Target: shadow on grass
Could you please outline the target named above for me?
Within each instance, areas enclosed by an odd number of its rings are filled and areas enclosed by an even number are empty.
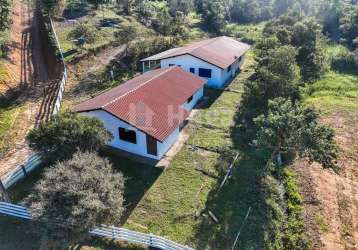
[[[121,156],[114,150],[107,150],[100,154],[110,159],[112,163],[115,170],[122,172],[124,177],[126,178],[124,195],[125,199],[125,204],[126,209],[121,219],[121,224],[124,224],[132,212],[144,195],[154,183],[159,176],[162,172],[162,169],[158,168],[125,158]]]
[[[36,227],[30,221],[18,219],[18,218],[4,216],[0,215],[0,249],[9,250],[36,250],[40,248],[41,241],[39,236],[36,232]],[[74,246],[69,246],[63,249],[82,249],[111,250],[144,250],[149,248],[143,246],[131,244],[121,241],[117,241],[104,238],[96,237],[92,237],[82,242],[81,242]]]
[[[257,155],[251,153],[250,150],[239,150],[240,157],[233,170],[232,175],[218,194],[217,190],[223,178],[219,178],[215,187],[209,192],[204,215],[200,217],[200,222],[194,237],[195,249],[231,249],[242,223],[250,206],[251,212],[241,232],[236,249],[264,249],[264,226],[267,222],[265,211],[264,199],[261,193],[260,180],[261,182],[261,169],[265,162]],[[209,210],[220,220],[216,224],[208,215]]]

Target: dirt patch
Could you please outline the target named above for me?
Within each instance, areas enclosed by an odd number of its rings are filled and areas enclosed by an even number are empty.
[[[30,1],[22,0],[24,1],[16,0],[13,5],[12,18],[13,23],[10,32],[11,43],[8,56],[3,62],[12,77],[6,84],[6,86],[1,86],[2,93],[18,93],[16,98],[11,98],[8,104],[12,107],[21,107],[21,110],[10,129],[6,133],[6,149],[2,151],[0,162],[0,176],[2,176],[25,161],[31,152],[25,141],[25,137],[29,130],[43,117],[47,117],[50,110],[44,110],[45,106],[43,102],[55,94],[48,90],[57,90],[54,86],[57,81],[51,81],[48,72],[49,67],[56,66],[45,63],[48,56],[44,54],[43,40],[40,33],[37,16],[34,16],[34,11]]]
[[[313,249],[358,249],[358,152],[357,148],[358,142],[358,114],[339,112],[328,115],[324,118],[323,122],[329,124],[335,128],[336,132],[336,140],[341,149],[340,157],[338,163],[341,168],[340,173],[335,173],[331,170],[324,169],[318,164],[311,164],[302,160],[295,163],[295,169],[300,175],[299,179],[301,191],[305,201],[305,208],[304,213],[307,231],[312,241],[312,245]]]

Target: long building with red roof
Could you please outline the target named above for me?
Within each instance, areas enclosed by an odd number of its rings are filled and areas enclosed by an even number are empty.
[[[94,98],[88,100],[76,106],[74,111],[98,118],[103,122],[108,131],[112,132],[113,138],[108,144],[113,147],[135,154],[153,159],[158,160],[166,153],[178,138],[180,129],[192,109],[203,96],[203,89],[206,81],[199,77],[187,72],[179,67],[168,67],[149,71],[126,82]]]
[[[223,88],[236,74],[240,69],[245,59],[245,55],[250,48],[250,45],[238,41],[232,38],[223,36],[192,43],[185,46],[168,50],[141,60],[143,64],[143,71],[144,71],[157,67],[164,68],[172,66],[179,66],[185,70],[201,77],[206,80],[208,86],[218,88]]]

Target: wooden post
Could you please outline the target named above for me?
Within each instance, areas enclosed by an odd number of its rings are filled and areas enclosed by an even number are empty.
[[[6,191],[5,187],[0,179],[0,199],[6,202],[10,202],[10,199]]]

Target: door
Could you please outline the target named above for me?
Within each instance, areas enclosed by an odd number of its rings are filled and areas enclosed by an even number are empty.
[[[147,134],[146,136],[147,146],[147,153],[152,155],[157,156],[157,140],[151,136]]]

